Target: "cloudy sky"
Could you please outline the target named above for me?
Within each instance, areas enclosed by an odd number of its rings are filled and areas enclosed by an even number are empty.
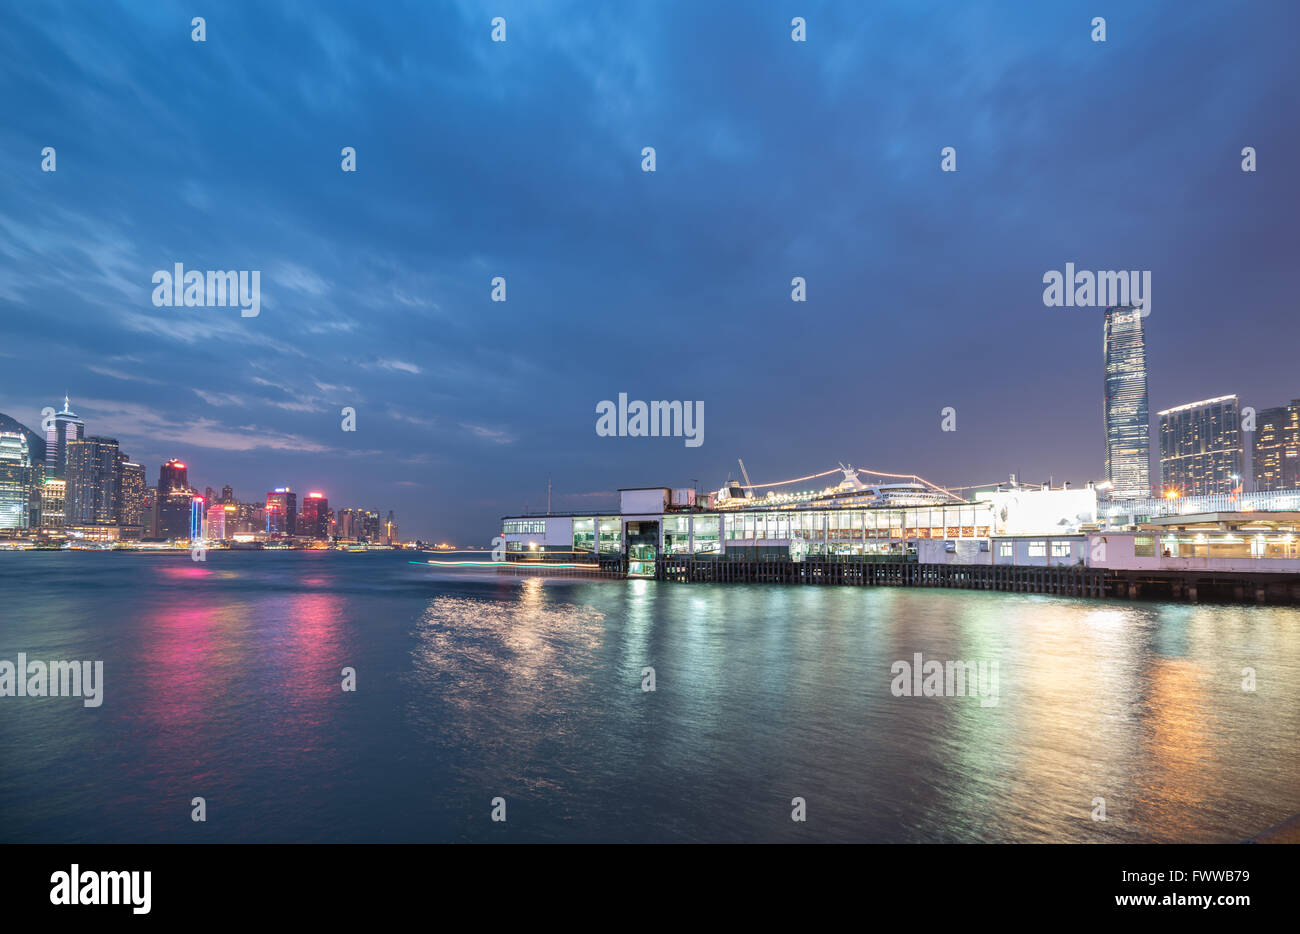
[[[281,485],[324,490],[333,504],[396,510],[403,533],[486,545],[503,513],[544,507],[548,471],[559,508],[606,504],[618,486],[720,486],[741,456],[756,482],[809,474],[843,461],[954,485],[990,482],[1014,472],[1029,480],[1100,478],[1103,454],[1100,310],[1044,307],[1042,275],[1055,268],[1151,270],[1153,282],[1148,330],[1151,410],[1232,392],[1258,407],[1300,396],[1295,255],[1299,4],[1052,2],[493,2],[6,4],[0,14],[0,410],[38,427],[40,409],[70,394],[90,433],[115,436],[155,482],[162,459],[185,458],[197,487],[231,484],[242,499]],[[237,308],[154,307],[151,275],[180,261],[189,269],[260,269],[262,313],[244,319]],[[705,402],[704,440],[597,437],[596,403],[628,397]],[[340,171],[342,147],[356,147],[358,172]],[[792,277],[806,277],[808,302],[790,301]],[[1242,147],[1258,150],[1258,172],[1241,172]],[[206,15],[206,43],[191,41],[192,16]],[[807,42],[791,42],[791,17],[807,19]],[[940,171],[942,147],[956,147],[957,172]],[[507,42],[491,42],[492,17],[506,17]],[[357,432],[341,431],[341,407],[356,408]],[[943,407],[957,409],[957,432],[940,431]],[[491,302],[493,277],[507,279],[507,302]],[[642,147],[656,147],[657,171],[641,171]],[[56,148],[57,172],[40,171],[45,146]],[[1090,39],[1096,15],[1106,17],[1107,42]]]

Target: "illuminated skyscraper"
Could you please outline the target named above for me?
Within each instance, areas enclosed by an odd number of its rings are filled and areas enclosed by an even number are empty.
[[[145,470],[142,465],[131,461],[123,453],[119,458],[119,473],[117,487],[118,500],[115,509],[117,524],[124,530],[130,530],[131,536],[138,537],[144,534],[143,524],[146,501],[146,485]]]
[[[394,545],[399,543],[399,536],[398,525],[393,512],[390,509],[384,524],[384,543],[388,545]]]
[[[53,529],[63,528],[66,524],[64,506],[66,484],[65,480],[54,478],[45,478],[40,488],[41,510],[40,524],[42,528]]]
[[[266,532],[273,537],[287,537],[295,534],[297,526],[297,496],[288,488],[277,488],[267,494],[265,512]]]
[[[1135,305],[1106,308],[1104,326],[1105,396],[1104,413],[1106,436],[1105,472],[1115,498],[1143,498],[1150,495],[1150,456],[1149,419],[1143,314]]]
[[[32,524],[33,471],[28,449],[28,440],[21,432],[0,432],[0,529],[29,529]]]
[[[116,439],[94,436],[67,439],[65,507],[65,520],[67,525],[80,527],[117,525],[117,516],[120,450]]]
[[[190,504],[191,508],[190,515],[188,537],[190,541],[196,541],[204,538],[204,524],[205,500],[203,496],[193,495]]]
[[[53,416],[50,426],[46,431],[46,476],[62,479],[66,479],[67,443],[72,440],[81,440],[84,436],[84,422],[71,411],[69,398],[65,395],[63,410]]]
[[[1300,399],[1295,399],[1286,405],[1258,411],[1253,439],[1253,470],[1256,491],[1274,491],[1300,488]]]
[[[1241,443],[1238,399],[1235,394],[1183,405],[1159,412],[1160,465],[1162,492],[1176,491],[1181,497],[1232,492],[1241,485],[1243,448]]]
[[[304,497],[298,517],[297,528],[297,536],[319,540],[327,539],[329,535],[329,511],[327,498],[319,492],[311,492]]]
[[[157,507],[158,537],[170,539],[185,539],[189,537],[191,524],[192,494],[188,484],[186,464],[172,458],[161,466],[157,491]]]

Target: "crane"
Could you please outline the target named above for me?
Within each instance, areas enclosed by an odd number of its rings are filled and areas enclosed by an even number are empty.
[[[742,459],[738,458],[738,462],[742,476],[744,479],[746,487],[753,487]]]

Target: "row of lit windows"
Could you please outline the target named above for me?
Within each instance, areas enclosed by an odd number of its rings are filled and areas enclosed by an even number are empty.
[[[546,520],[541,518],[536,520],[505,520],[502,531],[506,534],[544,534],[546,530]]]

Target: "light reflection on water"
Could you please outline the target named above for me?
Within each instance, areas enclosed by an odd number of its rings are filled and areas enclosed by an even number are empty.
[[[0,658],[104,658],[106,704],[88,711],[71,699],[0,698],[0,838],[8,840],[492,840],[1232,841],[1300,812],[1300,610],[1131,603],[940,590],[777,587],[535,579],[411,566],[398,555],[209,553],[207,563],[118,555],[0,554]],[[999,661],[999,703],[982,707],[977,698],[893,697],[889,665],[917,652],[927,659]],[[209,798],[209,823],[190,823],[187,802],[196,793]],[[507,824],[489,822],[490,800],[500,794],[510,803]],[[789,821],[791,797],[808,800],[808,823]],[[339,690],[344,666],[357,669],[357,692]],[[1243,667],[1257,670],[1257,691],[1241,690]],[[640,690],[646,666],[655,668],[656,692]],[[1107,822],[1090,819],[1097,797],[1105,798]]]

